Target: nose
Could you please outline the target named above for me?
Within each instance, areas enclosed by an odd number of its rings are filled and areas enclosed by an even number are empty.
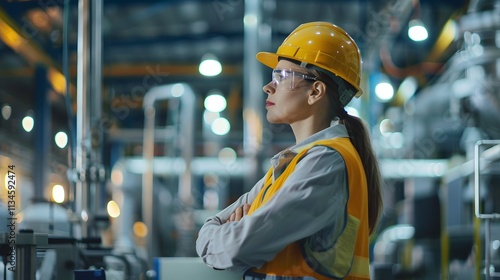
[[[269,84],[264,85],[263,90],[267,95],[272,94],[276,91],[275,86],[275,85],[272,80],[271,82],[267,83]]]

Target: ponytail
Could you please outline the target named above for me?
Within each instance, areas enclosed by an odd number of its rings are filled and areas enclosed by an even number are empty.
[[[331,120],[340,119],[346,126],[351,142],[357,151],[362,162],[366,177],[367,182],[369,227],[370,234],[374,233],[376,229],[382,210],[383,203],[382,199],[381,190],[382,179],[377,159],[373,150],[370,138],[369,131],[364,123],[362,119],[348,114],[345,110],[340,101],[339,86],[330,76],[323,71],[319,71],[316,69],[308,69],[310,73],[314,75],[327,84],[328,97],[330,101],[330,105],[332,109],[330,118]],[[345,82],[344,86],[354,89],[351,85]]]
[[[368,130],[364,123],[360,118],[348,114],[344,120],[343,120],[348,132],[350,140],[360,156],[365,172],[367,181],[369,226],[370,234],[374,233],[379,220],[383,204],[381,192],[381,184],[382,182],[380,170],[376,156],[372,148]]]

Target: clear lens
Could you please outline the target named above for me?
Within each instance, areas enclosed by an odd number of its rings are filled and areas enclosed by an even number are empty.
[[[305,74],[296,72],[290,69],[274,69],[272,72],[272,82],[277,89],[278,86],[283,87],[288,83],[288,88],[290,89],[294,89],[295,77],[307,80],[317,80],[317,78],[315,77],[309,76]]]
[[[290,89],[293,88],[293,72],[290,72],[285,69],[274,69],[272,72],[272,81],[275,86],[276,87],[285,85],[284,84],[287,79],[290,84]],[[290,78],[291,76],[291,80]]]

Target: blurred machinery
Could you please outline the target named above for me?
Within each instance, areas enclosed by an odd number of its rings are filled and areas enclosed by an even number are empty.
[[[35,153],[33,182],[35,191],[32,203],[16,214],[16,198],[15,191],[25,191],[17,185],[19,181],[14,171],[14,164],[10,168],[11,172],[5,181],[12,193],[6,213],[10,213],[8,219],[13,220],[0,237],[0,252],[3,260],[2,271],[2,279],[32,280],[39,279],[47,280],[62,279],[114,279],[138,279],[145,276],[148,266],[145,258],[135,251],[118,251],[112,246],[104,244],[102,240],[103,233],[110,225],[109,216],[103,211],[104,207],[102,199],[107,170],[102,165],[103,132],[101,128],[102,89],[101,56],[101,31],[102,1],[79,1],[78,10],[78,53],[77,82],[76,137],[71,156],[71,169],[68,173],[69,181],[75,185],[74,191],[68,196],[72,201],[68,208],[44,199],[43,186],[47,184],[49,157],[48,146],[50,126],[49,117],[50,113],[47,69],[43,66],[38,66],[35,72],[39,89],[36,94]],[[69,78],[65,88],[69,88]],[[69,6],[69,0],[64,4]]]
[[[404,132],[406,142],[404,154],[405,159],[398,160],[400,164],[395,170],[404,170],[404,176],[387,181],[396,191],[389,202],[393,210],[388,210],[388,216],[396,225],[386,228],[378,237],[374,249],[374,278],[379,279],[492,279],[500,277],[500,261],[499,246],[500,242],[499,209],[500,190],[497,185],[500,180],[500,142],[494,139],[500,139],[500,1],[470,1],[467,12],[455,22],[457,37],[462,49],[452,56],[439,78],[424,88],[405,104],[405,114],[402,123],[393,122]],[[420,163],[425,162],[425,169]]]
[[[102,0],[90,1],[80,0],[78,4],[78,33],[76,125],[70,140],[70,164],[67,176],[70,183],[74,186],[67,195],[69,203],[64,205],[45,200],[42,186],[46,186],[48,163],[48,134],[50,130],[48,96],[47,70],[43,65],[37,68],[38,84],[35,132],[37,138],[33,182],[34,187],[33,202],[16,216],[16,229],[1,229],[0,242],[0,254],[3,260],[1,279],[45,280],[94,279],[158,279],[163,266],[171,269],[172,261],[159,259],[155,260],[155,271],[152,266],[154,256],[192,257],[196,255],[194,246],[197,230],[207,216],[226,204],[228,192],[227,185],[229,176],[243,177],[245,160],[236,159],[236,155],[193,158],[194,144],[196,101],[193,90],[186,84],[179,83],[147,87],[147,93],[141,97],[144,115],[144,133],[138,142],[143,146],[142,157],[123,157],[112,165],[111,171],[103,166],[103,146],[109,138],[128,137],[121,135],[110,135],[117,131],[103,129],[102,100],[102,40],[101,36],[102,20]],[[104,195],[109,190],[121,213],[111,221],[105,208]],[[185,262],[200,276],[210,275],[211,271],[198,258],[184,258]],[[203,181],[211,190],[200,190],[194,180]],[[257,98],[252,98],[252,104],[262,110]],[[196,205],[205,205],[204,210],[194,211]],[[69,1],[65,1],[64,12],[68,14]],[[66,78],[66,89],[72,86]],[[158,145],[164,148],[162,152],[158,152]],[[227,274],[231,280],[236,275]],[[9,262],[10,258],[15,258],[15,262]],[[63,17],[69,21],[69,14]],[[165,114],[165,105],[169,108]]]

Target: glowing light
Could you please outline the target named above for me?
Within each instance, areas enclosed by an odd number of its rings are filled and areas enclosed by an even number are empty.
[[[146,225],[142,222],[140,221],[138,221],[134,223],[133,227],[133,231],[136,236],[142,238],[146,237],[148,233],[148,229]]]
[[[62,149],[66,146],[68,142],[68,138],[66,133],[62,131],[59,131],[55,136],[55,142],[58,147]]]
[[[220,117],[212,121],[211,128],[214,134],[219,135],[223,135],[227,134],[230,130],[230,124],[228,120],[224,118]]]
[[[2,108],[1,112],[2,116],[5,119],[3,120],[8,120],[10,117],[12,112],[12,108],[8,105],[4,105]]]
[[[427,39],[428,37],[428,32],[423,23],[421,20],[420,20],[415,19],[410,21],[409,25],[408,34],[409,38],[413,40],[414,41],[422,41]]]
[[[237,155],[235,151],[231,148],[230,147],[226,147],[222,149],[221,149],[218,154],[218,158],[222,163],[229,164],[233,163],[236,161]]]
[[[88,221],[89,216],[88,215],[88,214],[84,209],[81,213],[81,217],[83,221]]]
[[[112,169],[111,176],[111,182],[116,186],[121,186],[123,183],[123,172],[121,166],[116,166]]]
[[[10,189],[11,190],[16,190],[13,188],[17,185],[12,183],[16,178],[14,177],[16,176],[11,174],[9,179],[9,175],[8,171],[5,175],[5,181],[4,179],[5,184],[4,185],[6,190],[9,190],[9,184],[11,186]],[[9,183],[9,181],[11,181],[10,184]],[[17,183],[16,181],[15,183]]]
[[[222,66],[220,62],[218,61],[214,55],[208,54],[209,55],[205,55],[202,59],[202,61],[199,66],[199,71],[202,75],[207,76],[215,76],[219,75],[222,71]]]
[[[393,132],[394,130],[394,125],[392,121],[388,119],[385,119],[381,121],[379,127],[380,133],[383,135],[387,135]]]
[[[394,95],[394,89],[392,85],[390,83],[386,82],[381,82],[376,85],[375,90],[376,95],[381,101],[385,102],[391,100]]]
[[[500,240],[496,240],[492,242],[492,247],[494,250],[498,250],[500,247]]]
[[[52,191],[52,200],[57,203],[63,203],[65,200],[65,191],[63,186],[58,184],[57,184],[53,186]]]
[[[213,112],[219,112],[223,111],[226,107],[227,105],[227,101],[221,94],[215,93],[207,96],[204,101],[204,105],[206,110]]]
[[[107,211],[109,216],[113,218],[116,218],[120,216],[120,209],[118,205],[115,201],[111,200],[107,203]]]
[[[34,119],[30,116],[25,116],[22,121],[22,125],[23,129],[27,132],[29,132],[33,129],[34,125]]]
[[[243,19],[244,25],[251,26],[256,26],[258,21],[257,16],[253,14],[249,15],[245,15]]]

